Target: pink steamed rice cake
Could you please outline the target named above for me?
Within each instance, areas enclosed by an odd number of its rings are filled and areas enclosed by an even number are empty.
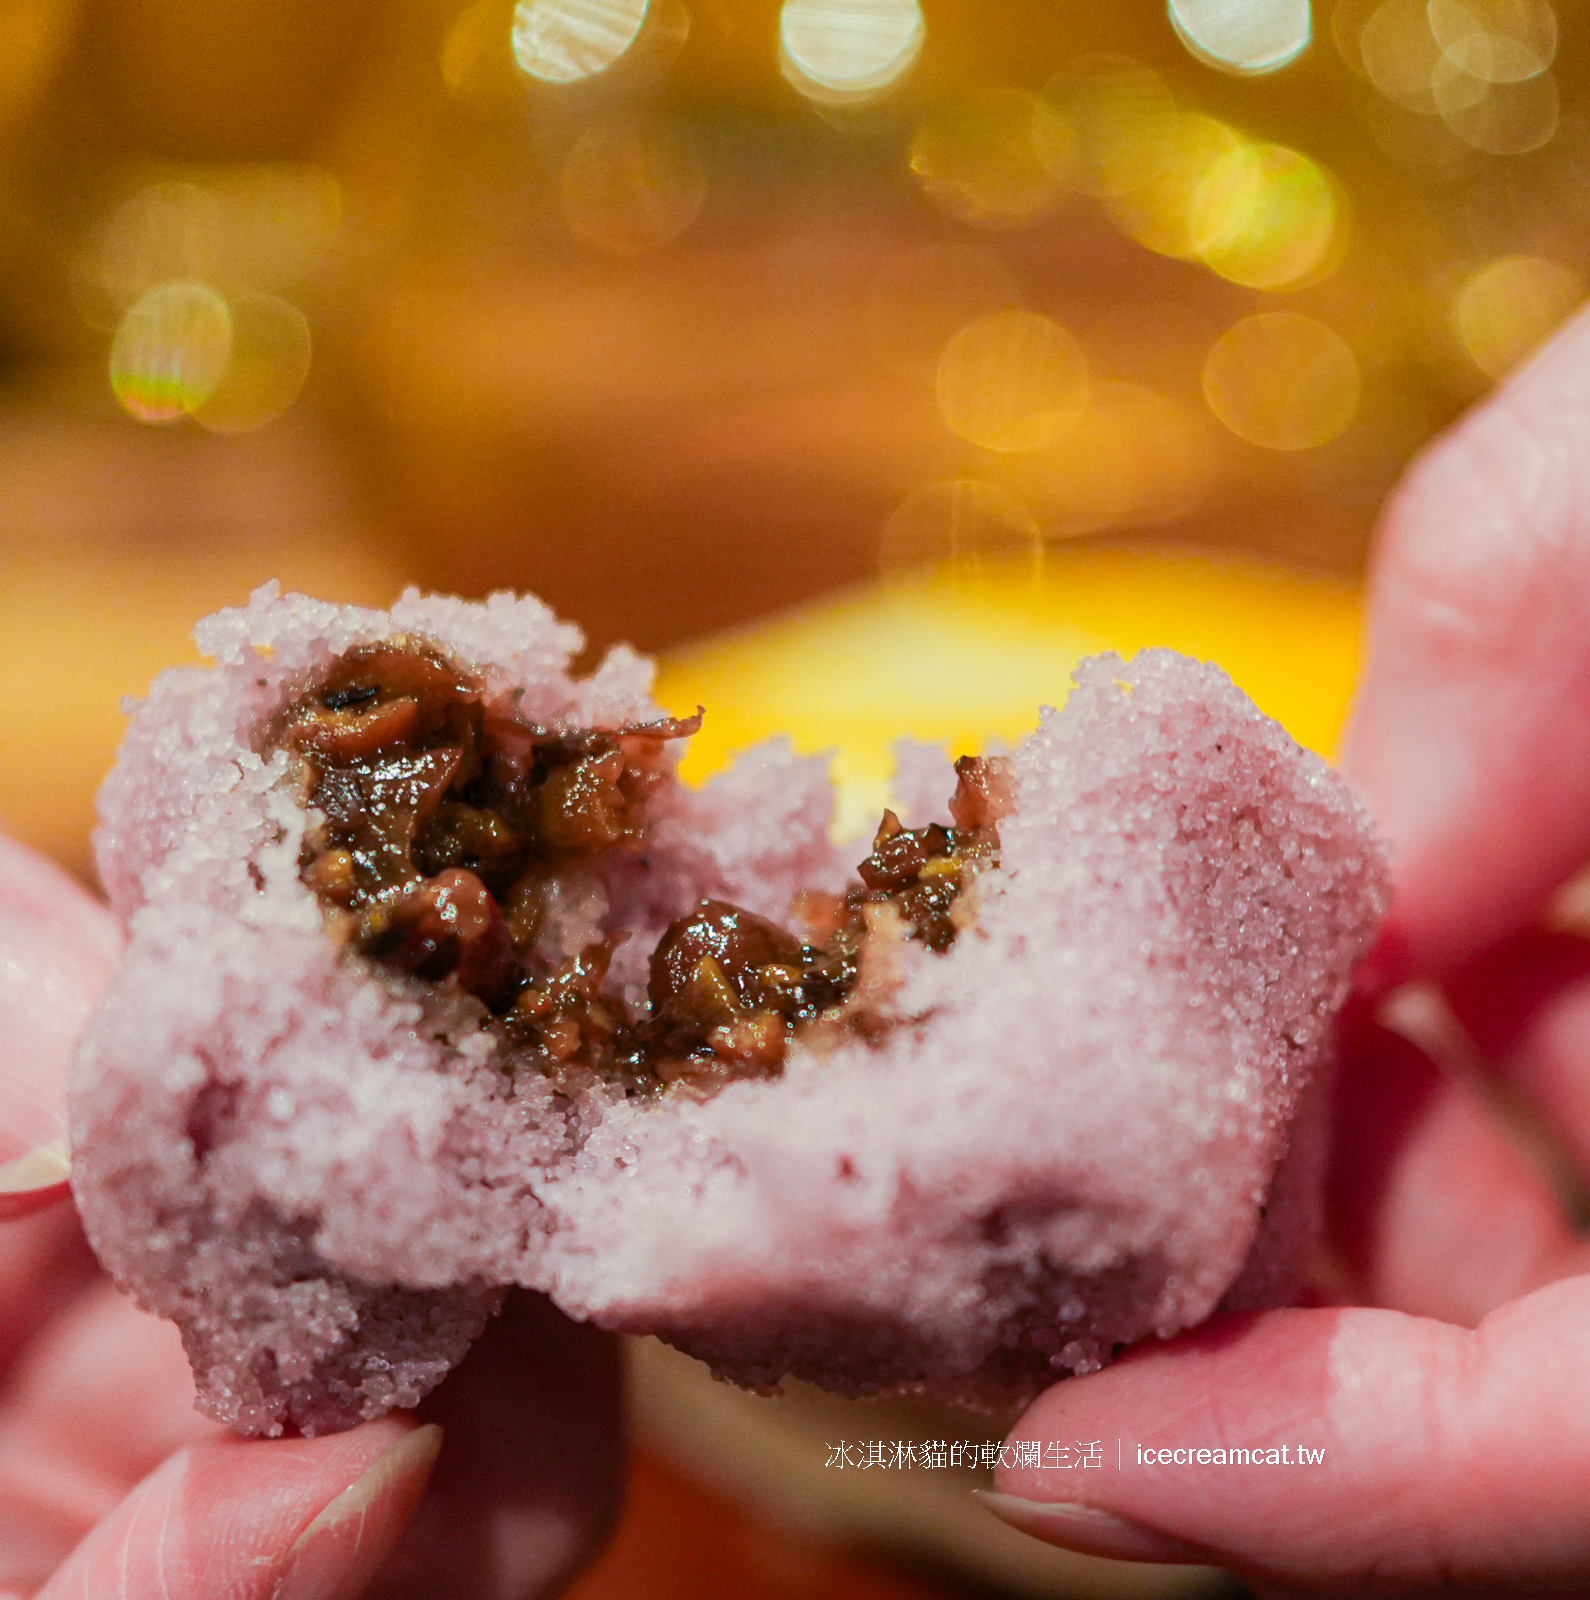
[[[650,667],[622,648],[585,679],[567,675],[580,636],[531,598],[471,603],[406,594],[388,614],[279,595],[272,585],[198,628],[213,667],[166,671],[140,705],[100,801],[99,868],[131,943],[76,1061],[72,1116],[75,1194],[95,1249],[120,1284],[181,1327],[206,1412],[245,1433],[327,1432],[417,1401],[462,1355],[510,1284],[546,1292],[570,1315],[667,1339],[747,1387],[799,1376],[852,1396],[905,1389],[991,1406],[1107,1361],[1119,1345],[1192,1326],[1218,1307],[1284,1302],[1311,1242],[1332,1019],[1386,903],[1386,866],[1364,813],[1340,779],[1252,705],[1218,669],[1160,650],[1084,662],[1071,695],[1012,755],[998,825],[900,834],[960,890],[936,949],[892,903],[837,901],[865,845],[833,846],[826,769],[775,742],[697,790],[671,776],[681,733],[649,699]],[[356,682],[373,645],[392,638],[449,672],[445,718],[471,717],[491,758],[552,787],[626,805],[608,848],[586,839],[492,898],[480,844],[445,894],[408,863],[357,897],[335,818],[324,741],[413,715],[407,699]],[[761,977],[817,996],[798,1021],[729,993],[706,1021],[661,1021],[651,951],[704,899],[790,928],[793,904],[842,907],[868,936],[851,989],[816,990],[819,953],[775,929]],[[905,747],[897,786],[908,825],[968,809],[948,760]],[[403,759],[432,786],[406,789],[407,817],[472,791],[435,750]],[[669,1004],[703,1006],[704,961]],[[662,1065],[612,1065],[639,1038]],[[593,950],[606,975],[568,999]]]

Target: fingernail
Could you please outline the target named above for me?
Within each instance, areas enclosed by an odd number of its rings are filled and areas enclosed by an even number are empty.
[[[1148,1527],[1094,1507],[1071,1502],[1034,1501],[994,1491],[973,1490],[975,1497],[994,1515],[1019,1531],[1082,1553],[1124,1560],[1170,1564],[1210,1564],[1212,1553]]]
[[[287,1554],[271,1600],[351,1600],[363,1593],[420,1499],[440,1450],[443,1430],[433,1423],[411,1431],[380,1455],[356,1481],[327,1504],[297,1539]]]
[[[69,1151],[63,1138],[38,1146],[11,1160],[0,1164],[0,1197],[24,1196],[57,1187],[67,1181],[70,1173]]]

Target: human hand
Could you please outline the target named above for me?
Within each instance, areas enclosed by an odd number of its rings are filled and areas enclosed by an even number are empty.
[[[469,1356],[414,1416],[397,1415],[319,1440],[242,1441],[193,1412],[193,1387],[174,1327],[141,1313],[100,1274],[69,1205],[62,1129],[61,1088],[75,1038],[114,962],[120,942],[111,916],[60,871],[0,838],[0,1008],[6,1048],[0,1062],[0,1600],[81,1596],[101,1600],[268,1600],[506,1599],[544,1594],[586,1558],[613,1510],[621,1464],[616,1356],[610,1338],[569,1322],[537,1296],[514,1297]]]
[[[1590,858],[1590,315],[1585,316],[1415,465],[1385,517],[1372,570],[1369,657],[1344,763],[1394,849],[1395,905],[1366,977],[1379,994],[1410,978],[1437,982],[1483,1058],[1470,1078],[1441,1071],[1418,1047],[1362,1014],[1345,1029],[1328,1212],[1331,1244],[1357,1305],[1221,1317],[1165,1345],[1140,1346],[1106,1371],[1050,1389],[1023,1415],[1010,1440],[1106,1441],[1104,1471],[1004,1469],[989,1507],[1017,1527],[1073,1549],[1132,1559],[1219,1564],[1267,1592],[1557,1592],[1590,1589],[1590,1247],[1576,1235],[1540,1160],[1527,1156],[1497,1106],[1523,1107],[1567,1170],[1590,1179],[1590,942],[1539,927],[1550,894]],[[1137,1463],[1136,1446],[1208,1448],[1205,1464]],[[1284,1465],[1215,1465],[1215,1450],[1285,1448]],[[1299,1445],[1324,1456],[1299,1465]]]

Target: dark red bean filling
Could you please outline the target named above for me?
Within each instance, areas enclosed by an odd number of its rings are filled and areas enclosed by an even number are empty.
[[[535,727],[422,640],[354,649],[275,720],[266,743],[297,755],[304,800],[324,816],[308,832],[300,864],[303,881],[318,894],[333,932],[370,960],[477,997],[491,1013],[515,1065],[526,1062],[558,1077],[590,1072],[635,1092],[674,1084],[705,1094],[736,1077],[777,1074],[795,1033],[816,1025],[876,1033],[857,990],[869,938],[904,937],[946,951],[966,918],[960,896],[976,874],[998,863],[998,822],[1011,808],[1009,764],[994,757],[960,759],[950,825],[907,830],[887,811],[854,886],[842,896],[806,895],[797,909],[806,938],[728,902],[705,900],[667,929],[651,957],[647,1013],[636,1018],[604,985],[618,934],[552,966],[534,948],[555,878],[574,863],[614,850],[641,850],[646,796],[661,776],[663,744],[697,731],[701,717],[564,733]]]

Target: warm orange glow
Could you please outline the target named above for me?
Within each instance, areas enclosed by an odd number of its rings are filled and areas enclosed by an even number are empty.
[[[244,295],[230,302],[231,339],[226,367],[213,389],[191,408],[195,418],[207,428],[218,433],[242,433],[261,427],[286,411],[297,398],[307,379],[311,362],[311,335],[307,320],[296,306],[270,295]]]
[[[1206,315],[1177,300],[1154,298],[1125,301],[1109,308],[1087,326],[1081,337],[1090,372],[1106,380],[1131,382],[1169,395],[1190,398],[1199,395],[1204,357],[1218,329]]]
[[[484,92],[494,83],[498,71],[505,67],[511,72],[506,6],[499,0],[477,0],[457,16],[445,35],[440,58],[441,75],[450,93],[458,98]]]
[[[933,382],[944,345],[961,326],[987,312],[1018,308],[1023,296],[1013,272],[991,252],[965,243],[920,245],[897,253],[881,264],[867,285],[863,311],[866,334],[871,353],[888,368],[911,377]]]
[[[1560,119],[1560,96],[1554,75],[1544,72],[1523,80],[1491,83],[1467,79],[1478,87],[1478,92],[1454,99],[1447,95],[1437,100],[1447,126],[1469,147],[1490,155],[1516,155],[1540,148],[1550,142],[1557,132]]]
[[[1197,508],[1213,484],[1217,464],[1212,425],[1188,406],[1141,384],[1118,381],[1093,384],[1084,416],[1051,445],[1027,455],[1011,458],[1003,476],[1037,508],[1049,535],[1076,535],[1116,527],[1149,526],[1184,516]]]
[[[559,193],[564,220],[575,237],[592,248],[611,255],[632,255],[666,245],[683,233],[694,220],[706,196],[708,184],[694,145],[681,127],[654,121],[595,124],[581,131],[565,159],[560,176]]]
[[[1121,196],[1152,181],[1176,160],[1179,132],[1177,109],[1171,93],[1157,73],[1126,57],[1084,56],[1050,78],[1042,97],[1071,131],[1068,152],[1077,188],[1099,197]]]
[[[127,306],[151,289],[182,280],[209,282],[221,291],[283,291],[307,278],[324,262],[343,219],[342,188],[328,171],[305,162],[241,164],[190,169],[193,176],[154,183],[135,192],[111,213],[80,269],[119,307]]]
[[[725,764],[731,752],[772,736],[788,736],[801,753],[831,752],[840,795],[836,836],[846,837],[872,825],[888,800],[893,741],[905,733],[959,751],[987,749],[991,738],[1014,743],[1032,729],[1037,706],[1063,701],[1073,667],[1087,653],[1165,645],[1220,663],[1257,702],[1309,747],[1329,754],[1336,745],[1356,675],[1360,624],[1358,598],[1341,582],[1225,559],[1063,543],[1048,547],[1037,566],[1024,551],[1006,564],[952,562],[813,603],[798,611],[681,649],[664,661],[658,687],[660,701],[681,715],[704,703],[715,709],[684,758],[686,781],[698,781]]]
[[[1344,339],[1322,321],[1296,313],[1279,311],[1254,314],[1239,321],[1215,342],[1204,365],[1204,393],[1212,411],[1233,432],[1252,443],[1280,452],[1315,448],[1338,436],[1354,418],[1360,396],[1358,361]]]
[[[954,431],[969,442],[998,452],[1034,450],[1052,442],[1079,418],[1087,399],[1086,362],[1074,337],[1050,319],[1028,312],[1004,311],[978,318],[960,330],[946,346],[938,367],[937,390],[940,413]]]
[[[1487,83],[1520,82],[1547,70],[1556,55],[1558,36],[1557,17],[1547,0],[1429,0],[1427,11],[1432,33],[1447,58],[1459,69]]]
[[[1441,48],[1430,28],[1427,7],[1422,0],[1386,0],[1366,21],[1358,37],[1358,52],[1365,73],[1378,91],[1394,102],[1424,115],[1436,112],[1432,89],[1433,77],[1442,57]]]
[[[1529,256],[1501,257],[1467,277],[1452,303],[1452,322],[1465,348],[1478,367],[1491,378],[1500,378],[1520,362],[1554,330],[1586,296],[1586,282],[1580,274],[1556,262]]]
[[[37,96],[46,88],[51,76],[76,35],[80,8],[78,0],[11,0],[0,17],[0,128],[8,125],[28,111]]]
[[[1009,86],[986,87],[933,112],[918,125],[910,147],[910,167],[927,196],[939,209],[955,219],[985,226],[1008,227],[1023,225],[1055,207],[1066,192],[1063,182],[1042,158],[1033,132],[1037,124],[1043,149],[1052,157],[1059,141],[1049,128],[1054,114],[1033,95]]]
[[[1196,259],[1208,242],[1193,208],[1206,179],[1226,161],[1242,152],[1243,144],[1238,134],[1224,123],[1194,112],[1177,116],[1157,169],[1144,181],[1106,201],[1107,214],[1126,235],[1159,254],[1178,259]]]
[[[880,568],[887,575],[946,560],[1008,560],[1013,557],[1036,557],[1043,547],[1040,527],[1028,506],[1007,490],[973,478],[926,485],[912,492],[899,504],[886,523],[880,543]]]

